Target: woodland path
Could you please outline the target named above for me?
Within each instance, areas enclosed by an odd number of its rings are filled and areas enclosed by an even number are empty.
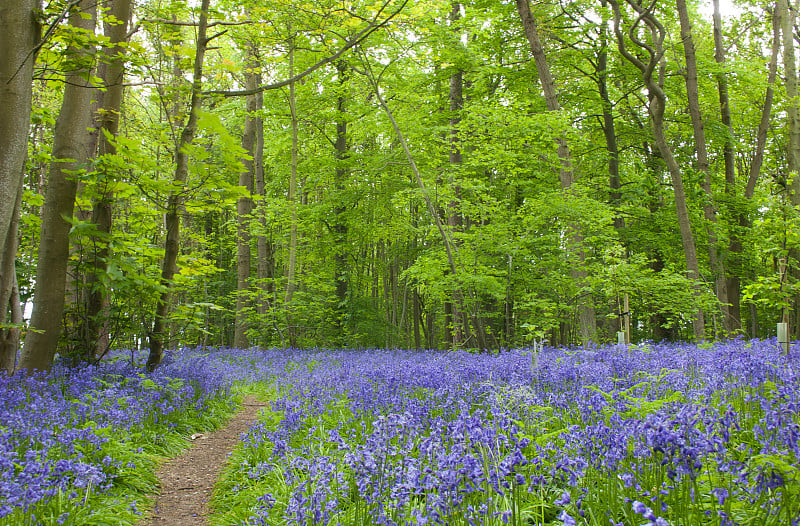
[[[139,526],[194,526],[207,524],[206,518],[209,513],[208,504],[214,485],[221,473],[228,455],[239,442],[242,434],[257,420],[262,408],[267,407],[267,403],[248,395],[244,400],[242,409],[233,416],[225,426],[212,433],[204,434],[198,437],[191,446],[179,456],[163,464],[157,472],[160,485],[159,493],[155,498],[154,508],[151,514],[141,522]]]

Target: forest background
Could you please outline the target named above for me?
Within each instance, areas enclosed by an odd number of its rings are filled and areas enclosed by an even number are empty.
[[[679,0],[446,2],[431,0],[284,1],[174,0],[3,0],[0,14],[0,366],[47,370],[57,354],[76,360],[95,361],[110,348],[150,348],[149,368],[159,365],[165,348],[186,345],[316,347],[503,348],[545,339],[553,345],[614,340],[619,330],[629,339],[699,339],[773,336],[776,322],[786,322],[798,337],[800,102],[797,90],[797,3],[744,0],[723,17],[717,0],[711,6]]]

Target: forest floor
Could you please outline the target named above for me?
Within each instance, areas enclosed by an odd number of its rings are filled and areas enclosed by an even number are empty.
[[[155,496],[154,508],[147,518],[141,522],[139,526],[191,526],[207,524],[206,518],[209,513],[208,504],[215,483],[223,470],[227,457],[240,440],[241,436],[258,418],[262,408],[267,407],[267,403],[261,402],[254,397],[248,395],[243,402],[243,408],[233,416],[225,426],[212,433],[196,435],[192,446],[177,457],[163,464],[157,474],[160,486],[159,494]]]

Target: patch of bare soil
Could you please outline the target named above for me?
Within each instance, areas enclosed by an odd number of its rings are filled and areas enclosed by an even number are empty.
[[[242,434],[257,420],[261,409],[268,405],[252,397],[246,397],[242,409],[222,428],[212,433],[193,435],[193,445],[179,456],[162,465],[157,474],[160,482],[160,491],[155,500],[155,506],[150,516],[141,522],[139,526],[187,526],[204,525],[209,511],[207,506],[213,487],[223,468],[228,455],[238,443]]]

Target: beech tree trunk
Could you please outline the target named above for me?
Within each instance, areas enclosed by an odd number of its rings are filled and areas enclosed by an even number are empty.
[[[89,130],[92,124],[92,103],[94,92],[88,79],[93,48],[73,49],[77,63],[67,76],[62,105],[55,127],[52,153],[53,159],[49,168],[41,228],[41,239],[37,263],[36,284],[31,322],[20,359],[19,367],[30,372],[37,370],[49,370],[56,352],[62,329],[69,250],[69,233],[71,226],[68,219],[72,218],[77,187],[75,173],[85,169],[87,160],[93,154],[94,136]],[[95,31],[96,17],[96,1],[82,0],[73,9],[70,15],[70,24],[74,27],[91,33]]]
[[[609,0],[615,15],[615,32],[620,53],[632,64],[640,70],[650,101],[649,108],[655,143],[669,171],[673,186],[676,211],[687,270],[687,276],[695,285],[695,290],[698,296],[702,292],[699,285],[700,273],[693,233],[686,198],[681,169],[664,135],[664,114],[666,107],[666,98],[657,69],[663,58],[663,44],[666,32],[663,26],[650,12],[634,2],[627,1],[638,13],[637,23],[642,22],[647,28],[652,38],[650,43],[633,40],[634,45],[645,55],[646,60],[629,51],[620,25],[622,18],[618,0]],[[699,308],[692,322],[694,337],[699,340],[705,337],[705,323],[703,310]],[[637,38],[631,30],[628,37]]]
[[[260,205],[257,214],[261,232],[256,238],[257,260],[257,278],[259,290],[259,295],[256,307],[259,315],[265,317],[274,301],[274,277],[275,265],[272,242],[265,233],[269,231],[267,222],[265,205]],[[262,198],[266,196],[266,189],[264,167],[264,134],[263,119],[259,113],[263,108],[263,92],[255,93],[257,114],[255,118],[256,134],[256,141],[254,147],[254,181],[256,194]],[[256,85],[261,85],[261,74],[256,72]]]
[[[0,76],[0,242],[4,243],[1,253],[6,254],[10,248],[5,245],[15,211],[16,198],[23,181],[24,168],[27,154],[31,110],[33,69],[36,56],[35,51],[40,35],[40,28],[37,19],[37,11],[41,4],[36,0],[4,0],[0,5]],[[0,276],[0,282],[11,282],[11,277],[4,274]]]
[[[116,175],[107,171],[99,183],[99,196],[93,200],[91,219],[97,233],[94,237],[86,277],[86,315],[81,320],[82,325],[78,332],[84,342],[86,359],[91,360],[104,355],[110,346],[109,322],[108,318],[109,302],[107,292],[100,284],[100,277],[107,272],[109,251],[108,243],[112,227],[113,205],[114,195],[107,189]],[[98,155],[101,159],[105,156],[116,155],[116,148],[113,142],[109,140],[103,130],[113,137],[117,135],[123,95],[125,48],[120,45],[127,41],[127,30],[131,7],[131,0],[114,0],[108,13],[119,23],[105,23],[104,32],[110,44],[104,50],[104,55],[109,57],[101,75],[106,88],[99,113],[99,126],[102,132],[98,134]]]
[[[608,157],[609,187],[609,204],[615,210],[614,219],[614,226],[619,232],[624,226],[623,216],[617,211],[621,201],[621,185],[619,155],[619,150],[613,112],[614,107],[608,92],[608,43],[607,28],[608,20],[604,18],[599,29],[600,47],[597,57],[597,84],[603,111],[602,122],[602,128],[605,140]],[[604,0],[601,5],[608,6]]]
[[[15,261],[18,247],[18,226],[23,186],[19,187],[15,201],[14,211],[4,245],[5,251],[0,254],[0,274],[4,277],[0,282],[0,324],[22,324],[22,311],[20,303]],[[0,328],[0,371],[14,372],[19,344],[21,331],[21,327],[10,327],[8,328]]]
[[[248,309],[250,305],[250,284],[251,268],[250,225],[253,208],[252,194],[254,189],[255,169],[256,123],[257,95],[248,95],[246,101],[246,112],[242,141],[242,147],[248,156],[243,161],[244,169],[239,175],[238,185],[246,189],[247,195],[240,197],[237,201],[237,296],[235,318],[234,341],[234,348],[245,348],[250,345],[246,333],[248,326]],[[252,90],[256,88],[256,79],[255,70],[257,66],[254,52],[251,45],[245,73],[245,85],[247,90]]]
[[[685,0],[677,0],[676,3],[679,16],[686,68],[685,82],[687,91],[687,98],[690,116],[692,124],[698,170],[702,175],[701,186],[707,198],[702,205],[708,233],[708,254],[711,271],[715,284],[715,292],[719,303],[725,333],[729,333],[731,329],[728,299],[727,283],[723,261],[718,257],[717,212],[714,202],[711,184],[707,145],[700,105],[698,81],[697,62],[694,42],[692,34],[693,25],[690,19]]]
[[[292,306],[292,300],[296,287],[297,247],[298,243],[297,202],[298,137],[298,121],[296,111],[296,97],[295,82],[290,82],[289,87],[289,102],[291,129],[290,175],[287,198],[290,210],[290,231],[286,274],[285,307],[287,319],[287,329],[290,347],[295,347],[297,343],[295,329],[293,325]],[[294,41],[292,40],[289,52],[289,76],[294,77]]]
[[[762,169],[768,133],[771,125],[771,111],[774,95],[774,88],[777,76],[777,68],[781,45],[781,20],[779,8],[776,2],[771,14],[773,30],[771,56],[768,66],[768,78],[762,108],[761,117],[757,131],[755,149],[751,158],[747,182],[743,193],[745,201],[751,201]],[[740,290],[740,276],[745,276],[743,247],[741,239],[741,235],[751,227],[751,220],[748,213],[734,201],[733,215],[736,220],[731,231],[729,248],[732,271],[729,277],[729,295],[732,305],[732,313],[738,307],[741,312],[739,304]],[[753,338],[757,337],[758,331],[757,309],[754,303],[750,303],[749,335]],[[721,22],[717,24],[718,8],[715,8],[715,34],[717,25],[721,26]],[[726,180],[728,167],[726,158]]]
[[[345,321],[347,308],[348,286],[348,260],[350,253],[348,246],[348,234],[349,228],[346,214],[347,210],[344,200],[344,195],[350,172],[347,162],[350,155],[350,147],[348,137],[347,114],[347,98],[346,89],[350,74],[348,65],[344,60],[340,60],[335,63],[339,83],[336,103],[336,133],[334,145],[336,163],[334,173],[335,204],[333,210],[334,217],[331,229],[334,240],[334,283],[336,304],[334,310],[336,331],[339,335],[338,339],[340,344],[345,344]]]
[[[199,113],[202,102],[201,94],[202,86],[203,62],[208,43],[207,35],[209,0],[203,0],[201,4],[193,69],[193,77],[189,115],[175,150],[175,171],[173,179],[174,189],[168,197],[165,224],[166,231],[164,260],[162,261],[161,284],[164,290],[159,297],[154,315],[153,326],[149,334],[149,354],[146,366],[149,371],[153,371],[163,360],[166,321],[173,278],[176,272],[176,266],[180,245],[180,205],[182,201],[181,192],[187,181],[189,166],[189,156],[188,147],[192,144],[196,132]]]
[[[541,40],[536,22],[530,10],[529,0],[516,0],[517,7],[536,67],[548,111],[554,112],[561,111],[558,95]],[[576,300],[577,305],[579,330],[581,341],[585,343],[597,339],[596,314],[591,294],[579,290]],[[571,226],[569,234],[577,263],[571,267],[571,273],[581,290],[585,285],[588,277],[585,267],[585,252],[583,246],[583,237],[576,226]],[[561,135],[556,140],[558,157],[560,162],[559,178],[562,189],[567,190],[572,186],[575,177],[572,165],[572,157],[568,142],[565,136]]]
[[[787,160],[788,178],[786,188],[789,201],[795,208],[800,208],[800,99],[798,99],[798,82],[794,43],[798,5],[791,5],[788,0],[778,0],[778,8],[781,15],[785,84],[787,101],[788,129]],[[796,295],[791,301],[791,309],[795,312],[788,317],[788,321],[784,315],[784,321],[791,323],[789,329],[792,337],[800,337],[800,295]],[[800,277],[800,251],[793,248],[789,251],[789,265],[788,270],[796,279]]]
[[[15,264],[18,240],[19,202],[21,196],[28,145],[32,99],[33,70],[36,57],[35,49],[40,37],[40,29],[37,19],[37,12],[40,6],[39,0],[14,0],[0,2],[0,87],[0,244],[0,323],[8,323],[11,308],[11,323],[22,323],[22,319],[16,320],[14,314],[19,308],[19,303]],[[0,370],[14,371],[19,341],[19,329],[0,329]]]
[[[447,205],[446,217],[450,232],[459,232],[463,227],[463,219],[460,214],[459,207],[461,188],[453,174],[458,172],[463,161],[459,133],[459,128],[464,101],[463,92],[464,83],[462,70],[458,69],[450,76],[448,97],[449,101],[449,134],[448,139],[449,145],[448,160],[451,169],[449,184],[451,188],[452,196]],[[464,295],[459,285],[452,290],[452,301],[449,314],[451,327],[447,328],[451,338],[452,349],[460,348],[467,337],[465,318]],[[454,1],[451,5],[450,21],[454,24],[461,18],[461,4]],[[456,46],[460,44],[461,35],[457,30],[454,35],[457,39]],[[453,244],[458,246],[458,240],[453,238]],[[459,276],[454,276],[457,282]]]

